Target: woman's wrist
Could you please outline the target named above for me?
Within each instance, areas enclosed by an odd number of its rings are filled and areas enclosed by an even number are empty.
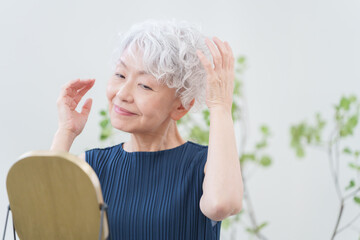
[[[52,145],[50,149],[50,150],[63,151],[69,152],[70,149],[73,142],[76,137],[76,136],[74,133],[67,130],[62,129],[58,129],[55,134]]]

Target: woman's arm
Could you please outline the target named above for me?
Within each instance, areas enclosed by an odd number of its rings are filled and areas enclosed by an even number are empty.
[[[76,136],[75,137],[73,133],[68,132],[64,130],[57,130],[54,137],[53,142],[51,146],[50,150],[54,150],[63,151],[69,152],[70,149]]]
[[[57,131],[55,134],[50,150],[54,150],[63,151],[69,152],[69,151],[74,140],[82,131],[87,121],[92,104],[92,99],[90,98],[86,100],[84,104],[80,113],[76,111],[76,108],[81,99],[88,90],[94,85],[95,79],[91,79],[83,80],[77,79],[67,82],[62,88],[59,96],[57,100],[58,115],[58,119],[59,126]]]
[[[231,215],[238,213],[242,209],[243,186],[239,159],[238,158],[233,122],[231,113],[233,97],[234,83],[234,58],[231,47],[227,42],[223,42],[216,37],[213,37],[216,47],[207,37],[205,41],[213,57],[214,67],[201,51],[196,51],[207,73],[206,98],[206,103],[210,111],[210,126],[209,141],[206,171],[203,183],[203,195],[200,200],[200,207],[202,212],[212,220],[220,221]]]
[[[227,109],[219,108],[212,108],[210,111],[210,130],[208,152],[206,167],[206,172],[203,183],[203,194],[200,200],[200,207],[203,213],[212,220],[220,221],[231,215],[239,213],[242,207],[243,187],[240,165],[236,146],[236,142],[231,114]]]
[[[64,131],[62,131],[58,130],[55,134],[52,145],[50,149],[50,150],[63,151],[69,152],[70,149],[73,142],[75,138],[71,133],[67,133]],[[85,158],[85,152],[84,152],[77,156],[81,159],[81,160],[86,161]]]

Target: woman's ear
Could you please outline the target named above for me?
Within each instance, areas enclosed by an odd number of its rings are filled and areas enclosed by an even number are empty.
[[[194,104],[195,100],[195,98],[190,102],[190,106],[188,110],[186,110],[184,106],[182,104],[180,100],[178,102],[177,108],[171,113],[171,117],[172,119],[177,121],[178,120],[182,118],[191,108]]]

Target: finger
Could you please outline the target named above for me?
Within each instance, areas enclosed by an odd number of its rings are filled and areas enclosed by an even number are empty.
[[[73,80],[64,85],[63,90],[63,95],[68,95],[72,97],[73,97],[77,94],[77,90],[82,88],[85,85],[90,83],[95,80],[93,79],[88,79],[84,80],[76,79],[77,80]]]
[[[220,53],[216,46],[213,44],[209,38],[206,38],[205,41],[210,50],[213,57],[215,67],[215,71],[219,74],[222,67],[222,58]]]
[[[234,69],[234,64],[235,60],[232,49],[230,45],[226,40],[225,43],[224,41],[226,47],[227,47],[230,57],[229,63],[229,67],[230,69]]]
[[[84,85],[95,81],[95,79],[78,79],[78,80],[73,83],[72,83],[71,87],[73,88],[78,89],[84,86]]]
[[[79,79],[74,79],[76,80],[72,80],[68,82],[62,86],[61,96],[71,95],[74,94],[70,91],[74,91],[71,88],[71,86],[81,80]]]
[[[78,103],[81,99],[86,93],[87,92],[93,87],[94,83],[95,82],[90,82],[90,83],[83,87],[82,89],[78,90],[78,91],[75,97],[74,96],[74,100]]]
[[[201,62],[208,74],[215,74],[215,72],[211,63],[200,50],[196,50],[196,52]]]
[[[92,103],[92,99],[90,98],[88,98],[85,102],[82,108],[81,113],[82,115],[87,116],[88,116],[89,113],[91,109]]]
[[[217,37],[213,37],[213,41],[214,41],[221,54],[222,58],[222,68],[224,69],[228,69],[229,59],[229,55],[228,50],[224,43],[218,38]]]

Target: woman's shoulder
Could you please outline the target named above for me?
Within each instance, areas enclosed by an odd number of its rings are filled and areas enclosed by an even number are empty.
[[[195,155],[195,159],[197,163],[200,167],[201,172],[205,174],[206,170],[207,157],[208,151],[208,145],[205,145],[198,143],[190,141],[189,142],[193,153],[194,151]]]
[[[102,147],[96,147],[90,148],[86,150],[85,151],[85,152],[90,151],[95,151],[99,152],[103,151],[107,151],[116,150],[114,149],[119,148],[120,144],[123,144],[121,143],[118,144],[110,146]]]
[[[116,145],[104,147],[100,147],[88,148],[84,153],[85,157],[85,161],[90,162],[95,160],[93,159],[101,159],[106,157],[104,156],[111,156],[115,154],[118,150],[120,144],[118,144]]]
[[[201,149],[204,149],[208,148],[208,145],[203,145],[199,143],[194,142],[190,140],[188,142],[195,147],[197,147]]]
[[[191,141],[188,141],[189,147],[189,151],[195,152],[195,153],[203,155],[203,154],[207,154],[208,146],[209,145],[205,145]]]
[[[117,155],[119,144],[116,145],[104,147],[100,147],[88,148],[84,153],[84,157],[85,161],[91,165],[94,169],[97,169],[100,162],[103,163],[108,161],[112,159]]]

